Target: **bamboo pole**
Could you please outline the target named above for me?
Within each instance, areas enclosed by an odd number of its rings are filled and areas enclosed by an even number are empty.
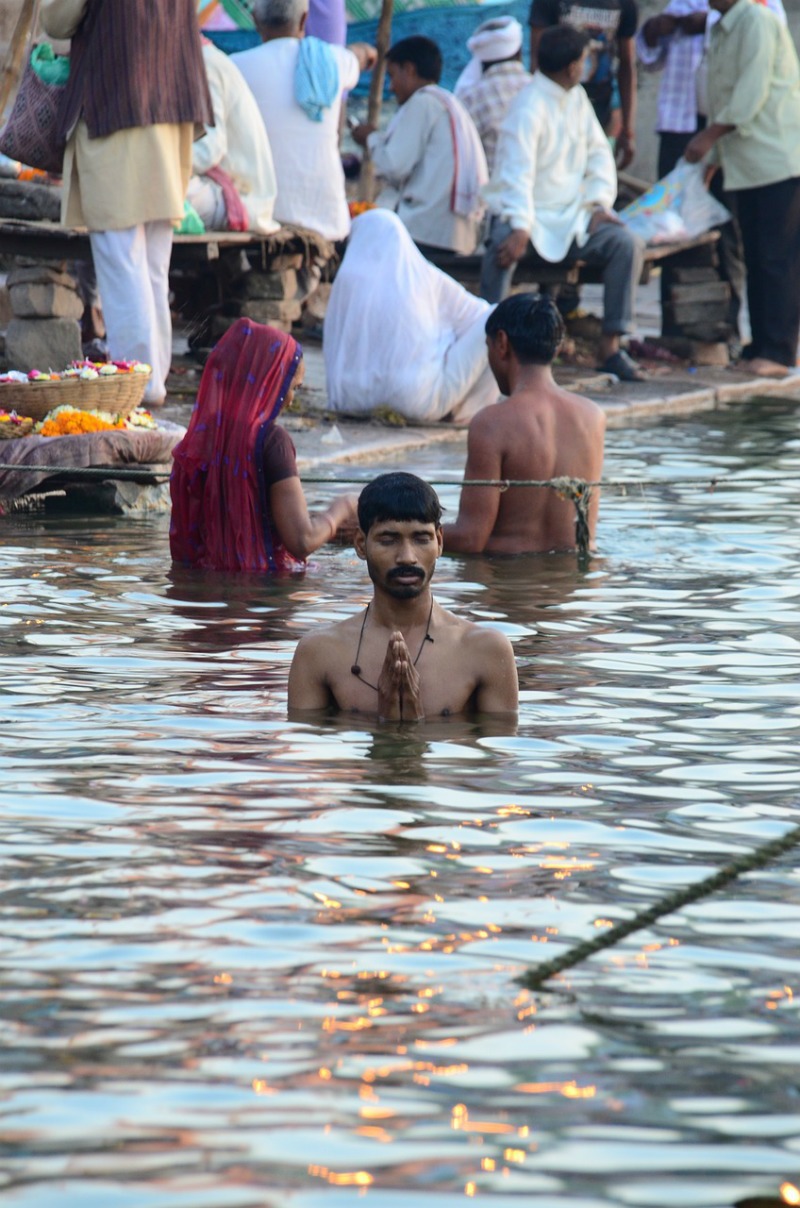
[[[0,80],[0,117],[4,114],[9,100],[19,81],[24,63],[25,52],[38,12],[38,0],[24,0],[9,45]]]
[[[393,0],[383,0],[376,36],[377,61],[372,73],[368,104],[367,123],[377,128],[380,120],[386,71],[386,56],[390,46],[393,9]],[[375,185],[375,176],[374,167],[366,147],[361,172],[359,194],[362,201],[370,202],[374,201]]]

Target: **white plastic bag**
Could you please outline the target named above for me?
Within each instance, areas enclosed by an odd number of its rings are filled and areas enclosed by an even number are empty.
[[[671,243],[694,238],[730,220],[732,215],[707,189],[703,181],[705,165],[688,163],[682,159],[672,171],[619,213],[619,218],[648,244]]]

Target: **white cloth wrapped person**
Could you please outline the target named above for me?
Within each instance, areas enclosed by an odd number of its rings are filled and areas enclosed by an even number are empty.
[[[414,421],[434,421],[446,418],[465,425],[478,410],[498,400],[498,390],[487,360],[484,326],[493,306],[469,293],[457,282],[436,268],[419,253],[401,220],[388,210],[374,209],[355,219],[344,259],[334,281],[324,325],[323,345],[330,410],[363,415],[385,406]]]

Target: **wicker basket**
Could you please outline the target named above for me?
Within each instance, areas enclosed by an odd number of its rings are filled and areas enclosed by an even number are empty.
[[[28,435],[33,427],[33,419],[24,419],[19,422],[0,422],[0,441],[17,439]]]
[[[24,383],[10,382],[0,383],[0,408],[10,411],[15,410],[19,416],[31,418],[38,423],[54,408],[65,405],[81,410],[100,410],[125,419],[141,403],[150,375],[136,371],[88,380],[76,378]]]

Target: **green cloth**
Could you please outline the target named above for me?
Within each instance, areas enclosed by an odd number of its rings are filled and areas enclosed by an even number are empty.
[[[56,55],[50,43],[43,43],[36,46],[31,53],[31,66],[34,71],[44,83],[54,86],[64,86],[68,82],[70,69],[70,61],[68,56]]]
[[[255,23],[251,11],[251,5],[244,0],[220,0],[222,7],[231,19],[235,21],[238,27],[244,29],[255,29]]]
[[[204,223],[195,209],[188,201],[184,201],[184,213],[182,221],[175,231],[176,234],[203,234],[206,230]]]
[[[759,187],[800,176],[800,65],[788,28],[771,11],[751,0],[738,0],[711,30],[708,53],[708,121],[736,127],[717,142],[712,159],[721,163],[724,172],[725,188],[730,191]]]

